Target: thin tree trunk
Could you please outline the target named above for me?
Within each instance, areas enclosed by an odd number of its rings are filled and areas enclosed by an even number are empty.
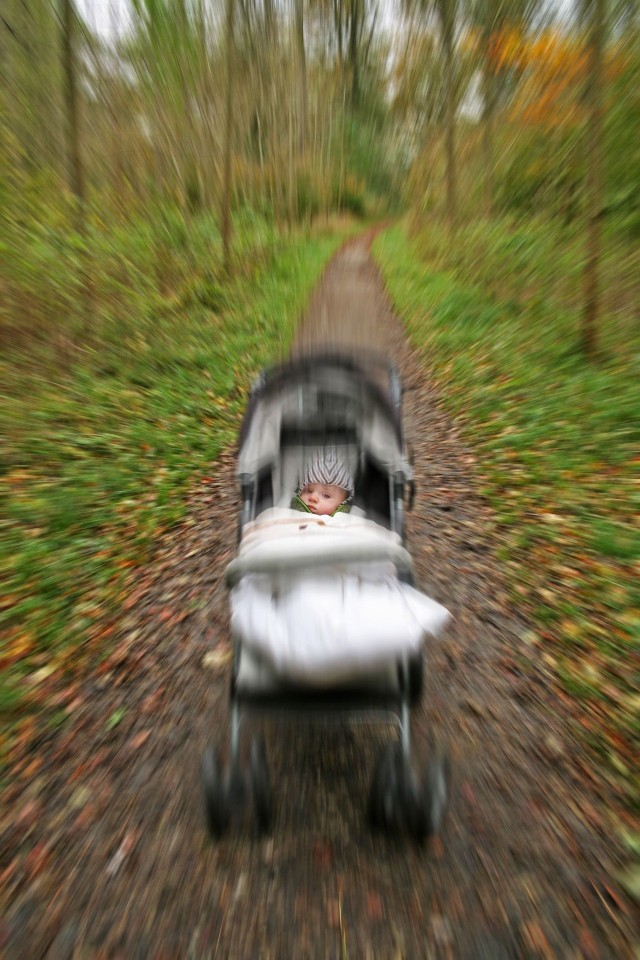
[[[201,206],[201,190],[200,173],[197,162],[195,149],[196,129],[193,114],[193,107],[191,97],[190,80],[192,73],[192,64],[190,60],[191,27],[185,0],[181,0],[178,6],[178,28],[180,35],[177,49],[178,63],[178,70],[180,78],[181,119],[184,123],[182,134],[182,156],[180,164],[180,174],[183,212],[187,217]],[[181,128],[179,119],[176,129]]]
[[[79,116],[76,75],[75,40],[75,28],[77,21],[77,16],[71,0],[62,0],[62,60],[65,89],[65,99],[68,145],[68,156],[70,187],[76,199],[76,227],[79,233],[85,236],[85,180],[80,147]],[[81,282],[81,308],[80,312],[81,324],[75,343],[65,339],[60,342],[61,354],[70,362],[71,351],[78,341],[84,343],[88,338],[94,313],[94,299],[92,259],[92,251],[87,243],[78,269]]]
[[[587,248],[585,278],[585,301],[583,318],[582,341],[583,350],[589,360],[594,360],[597,352],[597,329],[600,303],[599,274],[601,251],[602,224],[604,119],[603,112],[603,57],[605,22],[605,0],[593,0],[590,34],[587,92],[587,102],[590,113],[587,132],[587,176],[586,180],[587,206]]]
[[[451,26],[443,24],[445,64],[446,110],[445,133],[446,171],[447,196],[446,205],[448,222],[451,229],[455,228],[457,221],[457,195],[456,172],[455,132],[455,93],[453,79],[453,44]]]
[[[123,139],[120,120],[124,111],[124,99],[121,93],[121,81],[114,78],[108,80],[102,65],[102,58],[99,58],[100,81],[105,90],[107,105],[107,115],[109,120],[111,147],[111,183],[119,214],[125,209],[125,181],[124,162],[122,150]],[[120,9],[110,8],[110,27],[111,33],[117,44],[120,38]]]
[[[63,14],[62,51],[63,70],[65,81],[65,97],[67,128],[67,140],[70,187],[78,202],[78,214],[82,221],[85,198],[84,176],[80,148],[79,118],[76,81],[74,39],[76,16],[72,0],[62,0]]]
[[[275,41],[276,31],[276,22],[274,0],[264,0],[264,11],[265,33],[268,46],[269,46]]]
[[[336,30],[338,50],[337,49],[340,72],[342,75],[344,68],[343,33],[343,0],[333,0],[333,7],[334,21]]]
[[[304,0],[295,0],[295,28],[298,74],[298,120],[299,124],[298,133],[298,147],[300,154],[304,152],[307,137],[308,121],[308,95],[307,70],[304,37]]]
[[[483,140],[484,178],[484,211],[487,218],[491,217],[493,210],[494,178],[494,128],[495,106],[495,80],[491,67],[487,61],[484,70],[484,95]]]
[[[289,95],[288,100],[288,184],[287,192],[288,196],[287,205],[287,220],[289,232],[293,227],[294,220],[298,215],[298,207],[297,198],[295,194],[295,187],[296,183],[294,166],[295,150],[295,127],[294,104],[293,96]],[[293,70],[291,74],[291,87],[293,87]]]
[[[232,114],[233,100],[232,80],[233,76],[234,34],[234,0],[226,0],[226,86],[224,162],[221,219],[221,228],[223,252],[223,265],[226,273],[230,274],[231,256],[231,201],[232,179],[232,138],[233,118]]]
[[[261,88],[259,92],[259,108],[260,138],[259,142],[260,160],[263,170],[267,162],[272,159],[277,129],[274,114],[274,97],[277,101],[277,81],[278,43],[276,14],[274,0],[265,0],[264,5],[265,43],[260,51],[259,64],[263,74],[260,78]],[[263,174],[262,187],[263,196],[267,193],[267,185]]]
[[[211,69],[208,53],[209,39],[207,27],[206,6],[205,0],[199,0],[199,28],[201,72],[199,78],[199,99],[201,115],[203,119],[200,132],[199,143],[200,160],[199,165],[203,178],[203,199],[208,210],[215,205],[220,179],[219,174],[220,160],[217,142],[212,133],[211,112],[211,103],[214,99]]]
[[[338,213],[342,213],[342,203],[344,188],[345,169],[346,139],[346,99],[347,95],[346,88],[343,85],[341,112],[340,118],[341,122],[340,158],[337,205]]]
[[[60,164],[61,145],[60,136],[61,118],[58,105],[51,94],[51,80],[54,67],[53,59],[47,50],[30,57],[29,72],[33,74],[32,87],[35,94],[34,105],[36,105],[35,120],[38,127],[38,144],[39,154],[38,163],[42,169],[48,168],[53,169],[58,173],[62,172]],[[44,5],[34,5],[34,17],[36,29],[36,36],[40,37],[40,42],[48,45],[54,37],[49,30],[51,13]]]
[[[351,0],[351,16],[349,28],[348,47],[348,59],[351,83],[351,105],[356,108],[359,102],[360,94],[359,67],[359,38],[360,26],[361,4],[360,0]]]

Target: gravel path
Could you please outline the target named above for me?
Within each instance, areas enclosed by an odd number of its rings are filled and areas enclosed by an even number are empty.
[[[247,821],[214,846],[204,831],[198,760],[207,741],[226,739],[228,729],[228,621],[221,573],[234,552],[237,503],[231,456],[223,457],[193,496],[189,520],[161,544],[153,568],[143,572],[124,608],[113,653],[86,681],[71,721],[56,735],[45,735],[8,789],[2,837],[3,896],[8,906],[0,937],[6,960],[52,960],[220,958],[292,960],[451,958],[502,960],[545,958],[624,960],[633,956],[631,908],[608,879],[618,866],[606,831],[598,785],[568,734],[541,654],[509,601],[492,542],[489,511],[474,489],[474,458],[466,451],[393,316],[365,237],[346,246],[328,268],[299,334],[298,347],[319,343],[374,347],[397,362],[404,380],[406,433],[414,450],[418,491],[407,540],[416,563],[419,585],[453,612],[453,626],[430,649],[426,692],[413,720],[416,757],[426,757],[431,736],[448,739],[454,769],[452,807],[441,835],[425,846],[370,835],[362,813],[375,752],[389,731],[353,723],[333,726],[273,723],[264,726],[278,811],[271,836],[257,839]]]

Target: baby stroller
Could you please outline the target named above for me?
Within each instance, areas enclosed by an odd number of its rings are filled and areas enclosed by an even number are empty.
[[[356,480],[352,513],[374,523],[385,536],[363,544],[357,540],[340,546],[340,564],[379,561],[391,566],[398,580],[411,585],[413,578],[411,559],[404,542],[404,511],[412,506],[415,488],[412,471],[405,452],[401,420],[402,388],[396,369],[379,356],[336,352],[301,356],[263,371],[253,388],[241,429],[237,466],[241,497],[238,544],[257,519],[276,508],[288,508],[304,463],[320,450],[336,449]],[[245,717],[266,711],[344,714],[356,711],[396,720],[400,736],[381,750],[371,779],[367,812],[372,828],[385,831],[407,830],[419,840],[438,830],[447,805],[449,779],[447,757],[436,751],[418,777],[411,765],[410,708],[419,702],[423,686],[422,649],[376,664],[375,668],[329,683],[298,682],[283,674],[235,635],[231,689],[230,762],[224,767],[217,747],[208,746],[201,762],[207,825],[212,836],[220,836],[246,800],[252,800],[258,830],[268,830],[272,820],[273,802],[264,741],[252,739],[246,768],[240,760],[240,730]],[[226,572],[227,585],[232,589],[255,575],[300,576],[301,565],[318,566],[337,561],[330,551],[288,555],[287,541],[274,550],[242,556],[242,548]]]

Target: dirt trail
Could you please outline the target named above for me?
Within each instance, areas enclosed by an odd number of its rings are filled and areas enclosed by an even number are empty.
[[[407,840],[371,837],[362,813],[375,752],[386,732],[353,724],[331,727],[272,724],[265,728],[277,809],[272,836],[258,840],[247,823],[213,846],[204,832],[198,764],[206,742],[225,738],[228,728],[228,669],[202,667],[207,651],[223,657],[228,649],[227,603],[221,575],[234,550],[237,502],[231,457],[220,460],[210,481],[194,494],[189,521],[162,544],[153,569],[143,572],[123,615],[114,655],[86,684],[71,726],[40,741],[40,762],[9,786],[2,844],[7,917],[0,929],[0,946],[8,960],[120,958],[326,960],[341,958],[462,958],[466,960],[530,958],[630,958],[633,954],[630,910],[607,878],[615,866],[598,809],[597,785],[585,781],[583,760],[557,717],[552,688],[532,648],[528,668],[518,656],[527,627],[510,604],[489,536],[486,506],[473,490],[474,461],[439,405],[391,311],[364,238],[347,246],[328,268],[299,335],[298,346],[320,343],[375,347],[397,362],[405,381],[405,429],[415,451],[418,494],[407,532],[421,587],[452,610],[454,625],[430,650],[426,693],[413,719],[416,756],[425,756],[432,731],[448,739],[454,767],[454,801],[442,835],[421,849]]]

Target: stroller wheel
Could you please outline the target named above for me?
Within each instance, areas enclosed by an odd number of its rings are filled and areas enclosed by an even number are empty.
[[[265,745],[263,739],[253,739],[250,746],[249,770],[251,789],[254,803],[257,827],[260,834],[268,831],[271,825],[273,812],[272,794],[267,762]]]
[[[407,830],[417,840],[421,840],[438,829],[442,820],[448,792],[445,770],[434,761],[429,765],[424,786],[420,789],[408,758],[404,753],[400,743],[396,742],[388,745],[382,750],[374,773],[369,796],[369,820],[372,828],[386,831]]]
[[[213,837],[219,837],[224,831],[228,825],[230,817],[230,810],[228,790],[226,781],[222,773],[218,751],[210,745],[205,751],[201,764],[201,770],[204,793],[206,818],[209,831]]]
[[[391,743],[382,748],[375,767],[368,798],[368,818],[372,829],[385,830],[390,829],[396,819],[398,802],[398,788],[396,772],[397,764],[396,760],[397,744]]]
[[[400,742],[391,742],[381,750],[372,781],[369,796],[368,813],[371,826],[375,829],[390,831],[402,826],[412,818],[413,812],[417,805],[418,795],[417,786],[408,759],[404,754]]]
[[[418,818],[417,830],[421,832],[422,837],[438,833],[443,823],[447,808],[450,792],[450,766],[448,758],[445,753],[436,753],[428,762],[423,782],[420,814]]]

